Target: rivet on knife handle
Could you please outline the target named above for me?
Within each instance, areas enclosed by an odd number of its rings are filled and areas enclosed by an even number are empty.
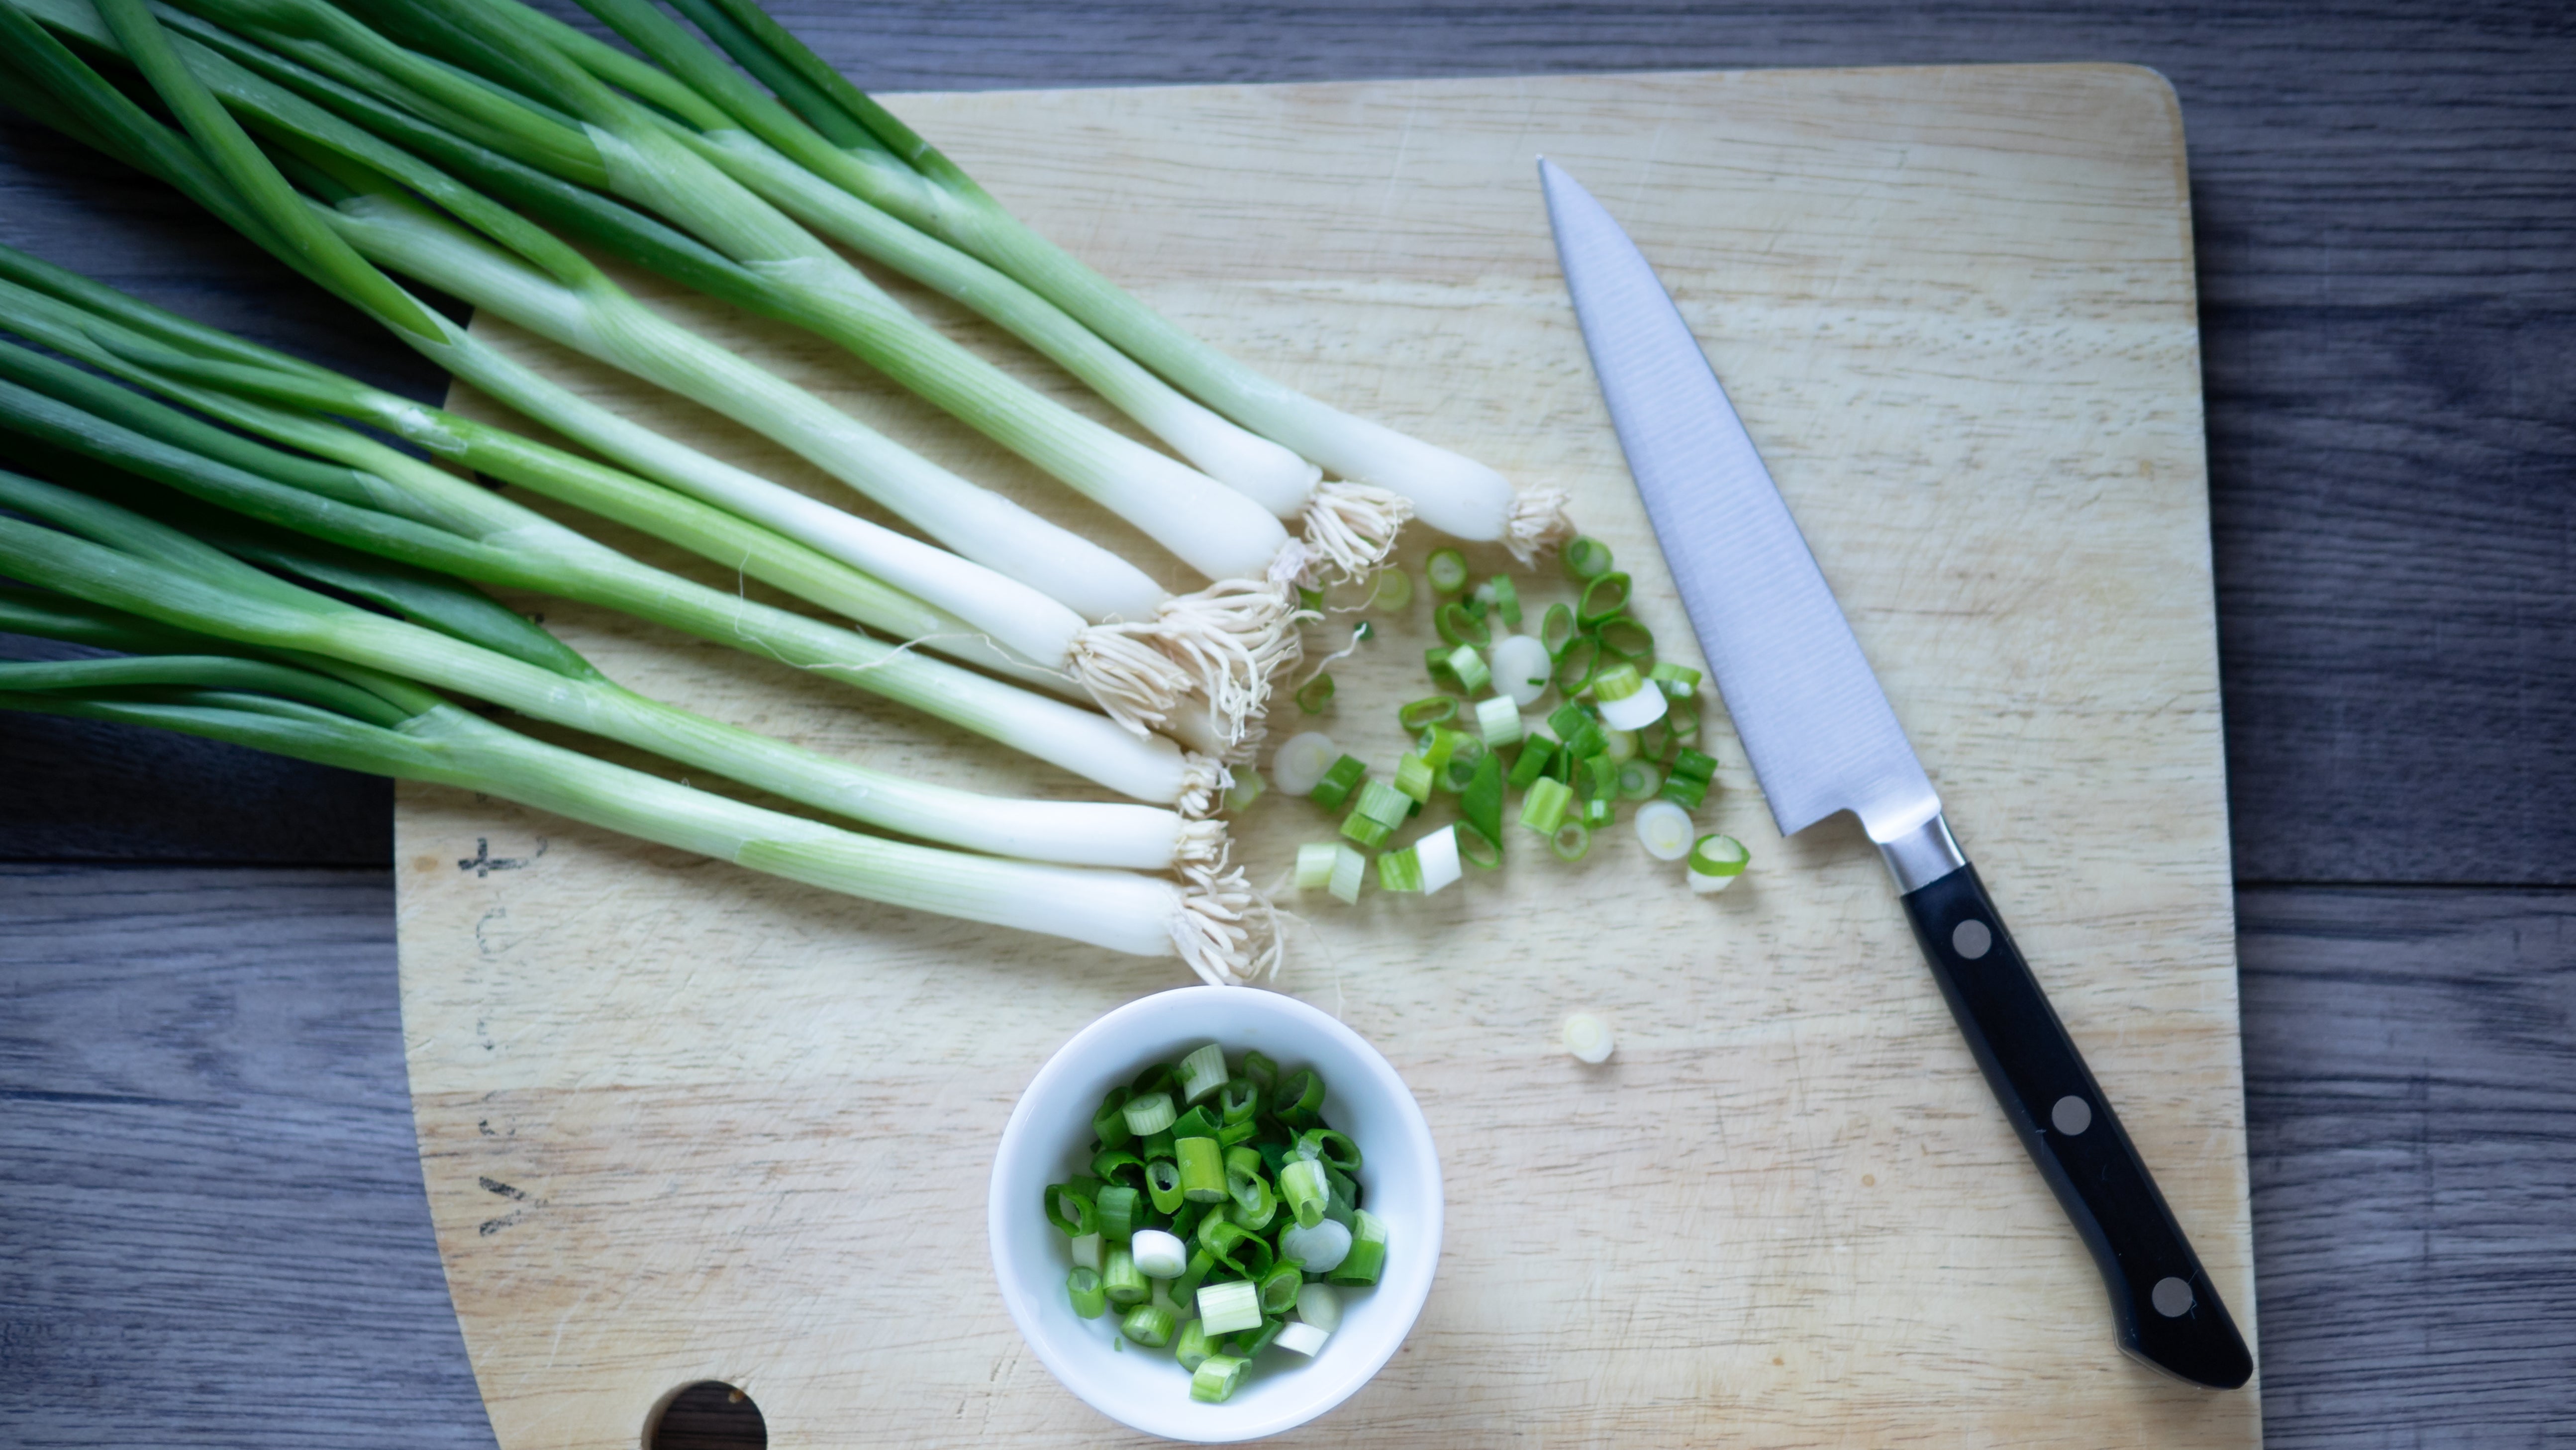
[[[1937,835],[1936,845],[1917,838],[1901,856],[1894,842],[1885,850],[1911,924],[1956,1022],[2022,1142],[2096,1261],[2108,1289],[2118,1343],[2133,1357],[2192,1383],[2225,1390],[2240,1387],[2252,1375],[2251,1353],[2112,1108],[2010,937],[1974,867],[1961,858],[1937,816],[1923,836]],[[1930,881],[1912,880],[1943,853],[1958,864]]]

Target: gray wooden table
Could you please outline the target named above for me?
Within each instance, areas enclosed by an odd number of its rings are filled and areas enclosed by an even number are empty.
[[[2180,91],[2192,149],[2238,900],[2267,1434],[2279,1445],[2576,1446],[2576,422],[2576,16],[2562,3],[2230,7],[2005,0],[1947,15],[1881,4],[1149,4],[1115,0],[841,6],[802,0],[789,17],[863,84],[882,89],[1289,80],[1642,69],[2108,59],[2156,66]],[[492,1440],[448,1309],[413,1156],[395,999],[386,787],[205,743],[0,715],[0,1440],[27,1445],[488,1446]],[[0,121],[0,238],[234,329],[427,397],[440,383],[390,343],[164,193],[10,117]]]

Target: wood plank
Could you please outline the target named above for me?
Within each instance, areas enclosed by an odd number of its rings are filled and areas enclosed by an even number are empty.
[[[492,1444],[447,1298],[425,1211],[402,1072],[388,877],[383,873],[7,867],[0,878],[0,1163],[0,1410],[9,1443],[33,1447],[116,1444],[465,1450]]]

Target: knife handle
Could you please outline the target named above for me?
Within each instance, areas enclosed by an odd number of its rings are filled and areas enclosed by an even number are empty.
[[[2227,1390],[2246,1384],[2253,1370],[2251,1353],[2107,1100],[2006,930],[1973,865],[1963,864],[1902,896],[1909,920],[1943,994],[1986,1078],[2031,1156],[2094,1257],[2106,1284],[2120,1348],[2145,1363],[2201,1386]]]

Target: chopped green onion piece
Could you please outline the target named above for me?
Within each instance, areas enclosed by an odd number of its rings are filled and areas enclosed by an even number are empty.
[[[1494,593],[1496,611],[1508,626],[1516,629],[1520,626],[1523,616],[1515,584],[1506,576],[1497,576],[1490,581],[1490,586]]]
[[[1140,1302],[1148,1296],[1149,1286],[1129,1250],[1122,1246],[1110,1250],[1107,1266],[1102,1275],[1105,1294],[1109,1302],[1121,1306]]]
[[[1560,602],[1550,605],[1543,617],[1537,638],[1553,660],[1560,658],[1565,649],[1578,634],[1579,630],[1572,607]]]
[[[1491,629],[1483,620],[1476,617],[1460,602],[1443,604],[1435,616],[1435,628],[1443,644],[1453,650],[1462,644],[1481,648],[1491,643]]]
[[[1434,772],[1430,764],[1419,754],[1408,752],[1399,759],[1393,782],[1394,790],[1418,803],[1428,802],[1434,781]]]
[[[1576,609],[1577,624],[1586,632],[1598,633],[1623,614],[1632,592],[1632,579],[1625,572],[1609,572],[1595,577],[1586,583]]]
[[[1593,717],[1579,704],[1569,701],[1551,712],[1547,718],[1548,725],[1559,740],[1571,740],[1584,725],[1591,722]]]
[[[1176,1328],[1175,1316],[1166,1308],[1149,1303],[1134,1306],[1121,1322],[1121,1333],[1128,1339],[1147,1348],[1163,1348],[1171,1342]]]
[[[1180,1210],[1185,1197],[1177,1164],[1173,1160],[1157,1158],[1145,1164],[1146,1190],[1156,1213],[1171,1215]]]
[[[1417,864],[1421,890],[1426,894],[1434,894],[1461,878],[1458,826],[1453,823],[1420,839],[1411,850]]]
[[[1220,1354],[1207,1356],[1192,1373],[1190,1392],[1193,1401],[1204,1403],[1222,1403],[1228,1400],[1245,1377],[1249,1364],[1247,1359]],[[1217,1331],[1203,1330],[1203,1334]]]
[[[1177,1112],[1170,1094],[1157,1092],[1131,1100],[1124,1109],[1126,1122],[1131,1132],[1141,1137],[1151,1136],[1170,1127],[1177,1117]]]
[[[1723,890],[1744,872],[1749,862],[1749,852],[1739,840],[1722,834],[1709,834],[1694,843],[1686,862],[1693,891],[1705,893]]]
[[[1327,1276],[1327,1282],[1338,1285],[1374,1285],[1383,1273],[1387,1250],[1387,1233],[1383,1221],[1364,1210],[1356,1213],[1351,1250],[1340,1266]]]
[[[1556,743],[1543,736],[1531,736],[1526,739],[1508,778],[1510,786],[1516,790],[1525,789],[1543,775],[1556,748]]]
[[[1365,607],[1392,612],[1406,608],[1413,598],[1414,590],[1411,576],[1399,566],[1387,564],[1378,572],[1370,599]]]
[[[1450,672],[1470,695],[1482,691],[1491,683],[1492,675],[1484,659],[1473,645],[1461,644],[1451,652],[1447,661]]]
[[[1144,1197],[1140,1189],[1121,1184],[1106,1186],[1096,1195],[1095,1202],[1099,1218],[1100,1231],[1105,1241],[1114,1245],[1124,1245],[1131,1237],[1134,1229],[1142,1222]]]
[[[1228,1344],[1228,1350],[1248,1361],[1252,1360],[1273,1343],[1284,1328],[1286,1320],[1265,1317],[1257,1331],[1248,1336],[1237,1334]]]
[[[1175,1140],[1192,1138],[1213,1139],[1219,1126],[1218,1120],[1205,1104],[1196,1104],[1176,1120],[1170,1132]]]
[[[1326,771],[1309,794],[1309,798],[1328,811],[1339,809],[1349,797],[1367,778],[1367,768],[1364,762],[1351,755],[1343,754]]]
[[[1171,1233],[1156,1229],[1140,1229],[1133,1237],[1130,1254],[1139,1272],[1150,1280],[1162,1281],[1174,1278],[1185,1271],[1189,1250],[1181,1239]],[[1155,1283],[1154,1290],[1156,1300],[1163,1300],[1163,1284]]]
[[[1634,758],[1638,752],[1638,735],[1636,731],[1618,730],[1605,730],[1605,756],[1615,763],[1624,764]]]
[[[1142,1142],[1140,1156],[1149,1160],[1156,1158],[1170,1158],[1174,1156],[1175,1135],[1169,1128],[1146,1137]]]
[[[1069,1183],[1050,1184],[1045,1191],[1045,1212],[1050,1222],[1070,1238],[1098,1232],[1098,1217],[1095,1205],[1089,1195],[1077,1192]]]
[[[1409,794],[1386,782],[1370,781],[1363,787],[1353,808],[1354,814],[1391,828],[1405,821],[1414,800]]]
[[[1250,1282],[1232,1281],[1224,1283],[1203,1285],[1197,1291],[1196,1298],[1201,1321],[1210,1335],[1228,1334],[1257,1326],[1261,1319],[1257,1287]]]
[[[1341,834],[1362,849],[1373,850],[1384,845],[1392,835],[1393,827],[1364,816],[1356,808],[1344,820],[1340,829]]]
[[[1672,703],[1668,711],[1674,738],[1678,740],[1688,740],[1696,737],[1701,721],[1700,709],[1694,700],[1681,700]]]
[[[1684,747],[1676,756],[1670,768],[1670,776],[1677,778],[1687,778],[1703,782],[1711,781],[1717,764],[1712,756]]]
[[[1427,674],[1435,687],[1454,685],[1458,682],[1449,668],[1447,660],[1454,647],[1435,645],[1425,649],[1425,661]]]
[[[1104,1247],[1101,1235],[1096,1232],[1078,1237],[1070,1241],[1071,1260],[1076,1266],[1099,1270],[1105,1261]]]
[[[1458,853],[1462,860],[1483,870],[1494,870],[1501,866],[1503,858],[1502,847],[1498,840],[1485,836],[1481,831],[1470,828],[1459,833],[1456,838]]]
[[[1617,779],[1617,791],[1620,798],[1629,801],[1642,801],[1652,799],[1663,784],[1663,771],[1650,762],[1631,759],[1620,766]]]
[[[1272,773],[1276,786],[1285,794],[1309,797],[1335,762],[1338,752],[1331,739],[1320,732],[1308,731],[1291,737],[1273,753]]]
[[[1655,643],[1653,634],[1646,626],[1624,613],[1603,622],[1597,632],[1605,652],[1616,658],[1635,663],[1651,663]]]
[[[1325,1212],[1326,1221],[1339,1223],[1346,1227],[1352,1226],[1357,1205],[1357,1185],[1353,1180],[1326,1164],[1325,1171],[1330,1195]]]
[[[1296,1308],[1301,1321],[1328,1334],[1338,1329],[1342,1309],[1339,1293],[1324,1281],[1303,1284],[1298,1294]]]
[[[1279,1172],[1279,1190],[1282,1201],[1301,1226],[1310,1228],[1322,1220],[1330,1194],[1322,1163],[1314,1160],[1298,1159],[1285,1164]]]
[[[1320,1159],[1330,1167],[1345,1173],[1357,1173],[1363,1165],[1361,1150],[1347,1135],[1327,1127],[1318,1127],[1303,1131],[1297,1139],[1296,1150],[1299,1157]]]
[[[1195,1371],[1213,1354],[1213,1346],[1202,1321],[1194,1318],[1181,1326],[1173,1345],[1175,1357],[1185,1371]]]
[[[1222,1045],[1210,1041],[1184,1056],[1178,1074],[1182,1101],[1195,1105],[1212,1094],[1227,1081],[1229,1075]]]
[[[1202,1246],[1193,1253],[1188,1269],[1171,1285],[1171,1292],[1182,1302],[1192,1302],[1198,1287],[1214,1269],[1217,1261],[1215,1255]]]
[[[1587,796],[1598,799],[1613,798],[1617,793],[1618,765],[1605,753],[1591,757],[1584,762],[1586,775]]]
[[[1094,1116],[1092,1123],[1094,1134],[1105,1146],[1114,1148],[1125,1142],[1132,1134],[1126,1126],[1122,1109],[1134,1094],[1128,1087],[1114,1087],[1105,1097],[1102,1107]]]
[[[1669,662],[1655,664],[1647,677],[1673,699],[1686,698],[1695,692],[1703,677],[1700,671]]]
[[[1422,888],[1422,875],[1416,851],[1409,847],[1381,855],[1377,861],[1379,884],[1383,890],[1399,892],[1419,892]]]
[[[1538,639],[1528,635],[1513,635],[1497,640],[1491,654],[1491,671],[1495,690],[1509,694],[1524,707],[1535,704],[1548,689],[1553,671],[1553,659]]]
[[[1573,791],[1565,783],[1549,778],[1541,778],[1528,788],[1519,817],[1521,824],[1543,835],[1551,835],[1557,831],[1573,801]]]
[[[1487,751],[1480,759],[1460,792],[1460,810],[1471,832],[1498,846],[1501,838],[1501,813],[1504,800],[1504,779],[1498,755]]]
[[[1297,590],[1300,612],[1321,616],[1325,609],[1325,599],[1322,589],[1300,586]]]
[[[1666,778],[1658,793],[1659,799],[1675,804],[1686,810],[1695,810],[1703,803],[1709,787],[1709,782],[1680,774],[1677,770]]]
[[[1302,1262],[1292,1257],[1283,1259],[1257,1282],[1257,1300],[1265,1316],[1279,1316],[1295,1305],[1297,1292],[1303,1281]]]
[[[1328,887],[1329,894],[1347,905],[1356,905],[1362,886],[1368,857],[1348,846],[1337,844],[1332,872]]]
[[[1667,719],[1653,723],[1636,732],[1640,753],[1647,758],[1658,761],[1668,761],[1678,747],[1671,733],[1668,710]]]
[[[1238,1078],[1229,1081],[1219,1092],[1218,1103],[1222,1121],[1229,1125],[1250,1121],[1257,1111],[1261,1095],[1258,1086],[1247,1080]]]
[[[1550,849],[1557,858],[1568,863],[1578,862],[1588,854],[1592,831],[1579,820],[1565,820],[1550,837]]]
[[[1426,561],[1426,579],[1432,589],[1439,594],[1453,594],[1465,587],[1468,577],[1468,569],[1462,553],[1457,549],[1444,547],[1433,552]]]
[[[1226,807],[1230,810],[1238,812],[1248,809],[1263,793],[1267,783],[1258,771],[1247,766],[1230,773],[1234,779],[1225,794]]]
[[[1612,564],[1612,552],[1608,546],[1589,536],[1578,536],[1564,548],[1561,558],[1562,566],[1567,577],[1578,583],[1588,582],[1608,572]]]
[[[1601,651],[1597,636],[1579,633],[1558,655],[1552,682],[1560,692],[1570,697],[1581,693],[1591,685],[1600,660]]]
[[[1302,712],[1309,714],[1322,713],[1333,699],[1336,691],[1334,679],[1329,672],[1319,674],[1298,690],[1293,698]]]
[[[1270,1231],[1275,1221],[1281,1205],[1266,1179],[1253,1179],[1246,1193],[1227,1205],[1224,1210],[1227,1220],[1256,1235]]]
[[[1593,693],[1602,711],[1604,723],[1613,728],[1634,731],[1664,717],[1671,703],[1661,690],[1647,688],[1642,677],[1632,663],[1619,662],[1600,672],[1593,681]]]
[[[1342,848],[1333,842],[1301,843],[1296,858],[1293,881],[1295,887],[1301,891],[1322,888],[1329,883],[1336,854]]]
[[[1197,1203],[1219,1202],[1226,1198],[1226,1177],[1219,1146],[1213,1137],[1179,1139],[1176,1143],[1177,1159],[1185,1199]]]
[[[1597,1065],[1607,1060],[1614,1050],[1614,1042],[1608,1025],[1592,1014],[1578,1013],[1568,1018],[1562,1029],[1562,1040],[1569,1054],[1586,1064]]]
[[[1074,1312],[1082,1319],[1096,1319],[1104,1313],[1108,1303],[1101,1274],[1093,1269],[1077,1266],[1070,1271],[1067,1278],[1067,1288]]]
[[[1314,1122],[1322,1107],[1327,1092],[1323,1078],[1311,1068],[1302,1068],[1281,1081],[1276,1091],[1274,1114],[1280,1121],[1292,1127],[1301,1128]]]
[[[1615,802],[1612,798],[1596,796],[1583,801],[1578,819],[1588,831],[1598,831],[1611,825],[1615,819]]]
[[[1454,696],[1436,695],[1415,700],[1401,707],[1398,713],[1399,725],[1410,735],[1454,719],[1457,715],[1459,702]]]
[[[1475,708],[1480,734],[1487,747],[1494,748],[1515,744],[1525,737],[1526,725],[1516,701],[1509,695],[1493,696],[1478,703]]]
[[[1121,1149],[1104,1149],[1094,1157],[1090,1166],[1095,1178],[1113,1186],[1123,1183],[1132,1187],[1141,1183],[1143,1162],[1146,1155]]]

